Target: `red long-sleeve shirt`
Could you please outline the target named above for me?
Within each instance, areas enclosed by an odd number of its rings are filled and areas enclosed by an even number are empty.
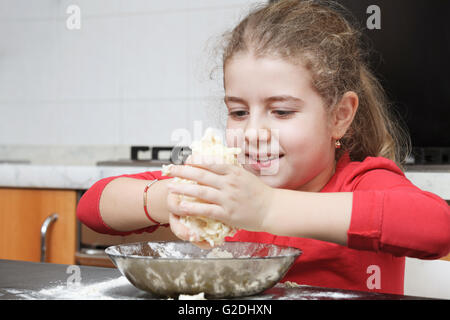
[[[262,232],[251,232],[244,230],[239,230],[234,237],[225,239],[229,241],[242,241],[268,243],[296,247],[302,250],[302,254],[296,261],[283,280],[310,285],[335,288],[403,294],[405,256],[426,259],[436,259],[446,255],[450,250],[450,211],[447,203],[434,194],[421,190],[412,184],[392,161],[379,157],[368,157],[362,162],[350,162],[349,154],[344,154],[337,164],[335,174],[320,192],[353,192],[353,201],[351,221],[348,233],[348,247],[312,239],[278,236]],[[120,232],[113,230],[102,221],[99,210],[99,200],[105,186],[118,176],[103,179],[95,183],[82,197],[77,208],[77,216],[83,223],[97,232],[120,235],[155,231],[155,226],[130,232]],[[148,180],[169,178],[161,175],[161,170],[121,176]]]

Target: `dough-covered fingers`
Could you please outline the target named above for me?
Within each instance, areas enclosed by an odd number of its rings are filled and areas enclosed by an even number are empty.
[[[179,179],[183,179],[196,182],[200,184],[210,186],[220,190],[221,184],[220,179],[217,179],[217,175],[205,169],[188,165],[169,165],[164,167],[163,174],[165,175],[175,177],[175,182]]]
[[[181,223],[197,236],[195,240],[191,234],[189,240],[195,242],[206,241],[211,246],[222,244],[226,236],[233,236],[236,231],[233,227],[223,224],[220,220],[224,218],[223,204],[221,200],[223,193],[222,187],[226,184],[225,181],[233,166],[241,166],[235,156],[242,151],[238,148],[228,148],[224,145],[219,137],[214,134],[212,129],[208,128],[205,133],[204,137],[199,141],[194,141],[190,147],[192,150],[192,154],[186,161],[187,165],[179,166],[171,165],[163,166],[162,171],[163,175],[175,177],[173,182],[189,185],[197,185],[197,187],[187,187],[183,189],[177,189],[179,201],[184,200],[186,206],[180,205],[180,202],[171,201],[171,212],[182,215],[178,221],[174,221],[175,224]],[[185,238],[187,232],[175,225],[175,229]],[[194,163],[201,163],[197,165]]]
[[[209,203],[220,204],[221,202],[220,192],[216,189],[206,186],[195,184],[191,184],[176,182],[175,181],[167,185],[170,192],[179,194],[185,196],[181,198],[185,198],[187,196],[194,198],[197,200],[201,200]]]
[[[215,155],[191,155],[190,161],[186,163],[193,167],[203,168],[204,169],[215,173],[220,175],[224,175],[229,173],[231,166],[238,164],[232,159],[228,159],[221,156]]]
[[[195,242],[191,242],[195,245],[201,249],[205,249],[208,250],[213,248],[214,247],[210,245],[207,241],[203,241],[197,242],[193,241]]]
[[[223,218],[223,210],[221,206],[214,204],[198,202],[199,201],[192,201],[188,198],[184,200],[179,200],[179,194],[173,193],[169,193],[168,198],[168,208],[170,212],[184,219],[190,217],[188,218],[211,219],[219,219]],[[199,225],[200,226],[204,225],[201,222]]]
[[[195,234],[188,228],[183,224],[180,222],[179,217],[175,215],[172,213],[170,213],[169,218],[169,222],[171,230],[175,236],[179,238],[184,241],[195,241],[199,240]]]
[[[167,207],[170,212],[175,213],[178,211],[180,200],[179,195],[171,192],[169,192],[167,196]]]

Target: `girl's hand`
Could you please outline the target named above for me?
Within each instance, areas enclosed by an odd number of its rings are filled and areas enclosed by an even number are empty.
[[[173,215],[175,214],[170,213],[169,217],[169,221],[170,227],[172,231],[176,236],[182,240],[186,241],[190,241],[191,237],[192,236],[196,236],[190,232],[190,230],[179,221],[179,216]],[[192,243],[194,244],[202,249],[210,249],[212,248],[207,241],[193,241]],[[176,194],[172,194],[173,197]]]
[[[175,215],[170,212],[169,215],[169,223],[172,233],[182,240],[185,241],[189,241],[196,238],[196,234],[192,233],[188,228],[179,221],[179,216]],[[179,204],[179,199],[177,194],[170,192],[168,194],[167,202],[169,210],[176,211]],[[210,249],[212,248],[207,241],[195,241],[195,240],[191,242],[196,245],[202,249]]]
[[[171,167],[170,176],[196,181],[199,184],[188,184],[173,182],[169,184],[168,207],[172,214],[170,223],[173,233],[183,239],[189,239],[189,230],[176,220],[176,216],[202,216],[221,221],[228,225],[252,231],[263,231],[265,221],[271,205],[274,189],[266,185],[256,176],[241,167],[222,163],[223,159],[212,157],[196,157],[190,156],[186,161],[186,165],[178,165]],[[182,201],[180,204],[175,194],[181,194],[198,198],[203,200],[207,203],[189,202]]]

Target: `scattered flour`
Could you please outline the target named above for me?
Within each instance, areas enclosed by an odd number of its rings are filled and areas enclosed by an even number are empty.
[[[207,300],[204,296],[204,292],[201,292],[201,293],[194,295],[188,295],[180,294],[178,298],[178,300]]]
[[[78,299],[88,300],[92,299],[97,300],[107,300],[116,299],[120,297],[113,297],[106,291],[122,286],[131,285],[127,279],[123,276],[120,277],[89,285],[75,284],[69,286],[65,285],[61,285],[56,287],[43,289],[39,291],[39,295],[45,296],[49,298],[60,299],[65,299],[69,300]]]
[[[354,299],[359,297],[359,295],[355,294],[346,293],[336,292],[317,292],[315,293],[311,293],[308,295],[312,298],[310,299],[319,298],[339,299]]]
[[[40,290],[10,289],[4,289],[7,293],[12,294],[21,299],[34,300],[38,299],[43,300],[47,299],[50,300],[54,299],[59,300],[99,300],[142,299],[147,299],[150,297],[146,293],[134,288],[124,276],[88,285],[78,284],[67,285],[65,284],[48,287]]]
[[[356,299],[360,297],[359,295],[347,293],[335,292],[314,292],[308,291],[303,293],[295,291],[296,292],[287,292],[285,296],[277,298],[283,300],[313,300],[328,299],[332,300],[345,299]]]
[[[4,288],[0,289],[3,293],[0,294],[4,296],[4,293],[11,294],[20,299],[35,300],[50,300],[54,299],[59,300],[140,300],[157,298],[132,286],[124,276],[119,277],[101,282],[88,285],[59,285],[42,289],[37,291],[31,290],[8,288]],[[274,292],[248,297],[252,299],[307,300],[330,299],[359,299],[361,296],[357,294],[342,292],[315,292],[310,290],[308,285],[302,285],[292,282],[278,283],[274,288],[287,288],[282,297]],[[206,300],[204,292],[194,295],[180,294],[177,300]],[[303,288],[306,290],[294,290],[291,288]],[[174,300],[170,298],[167,300]]]
[[[297,283],[289,281],[285,281],[287,282],[277,284],[276,287],[283,288],[287,289],[284,296],[277,298],[283,300],[307,300],[330,299],[330,300],[337,299],[356,299],[360,298],[360,295],[351,293],[341,292],[317,292],[310,290],[310,286],[306,285],[301,285]],[[288,290],[292,288],[304,288],[304,290]]]
[[[206,258],[233,258],[233,254],[231,252],[224,250],[219,249],[221,248],[213,248],[206,256]]]

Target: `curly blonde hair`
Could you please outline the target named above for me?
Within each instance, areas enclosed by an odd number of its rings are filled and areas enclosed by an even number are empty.
[[[337,160],[344,151],[348,151],[352,160],[361,161],[370,156],[380,156],[394,160],[401,168],[410,150],[409,136],[391,111],[386,94],[381,85],[367,65],[368,51],[363,49],[361,38],[362,32],[350,22],[352,17],[346,9],[336,3],[330,1],[292,0],[282,0],[277,2],[256,7],[232,30],[226,33],[222,59],[224,71],[228,61],[238,53],[251,53],[256,57],[269,56],[283,58],[294,64],[302,63],[311,74],[312,85],[323,99],[329,111],[333,109],[347,91],[354,91],[359,97],[359,106],[353,122],[340,141],[343,147],[336,152]]]

